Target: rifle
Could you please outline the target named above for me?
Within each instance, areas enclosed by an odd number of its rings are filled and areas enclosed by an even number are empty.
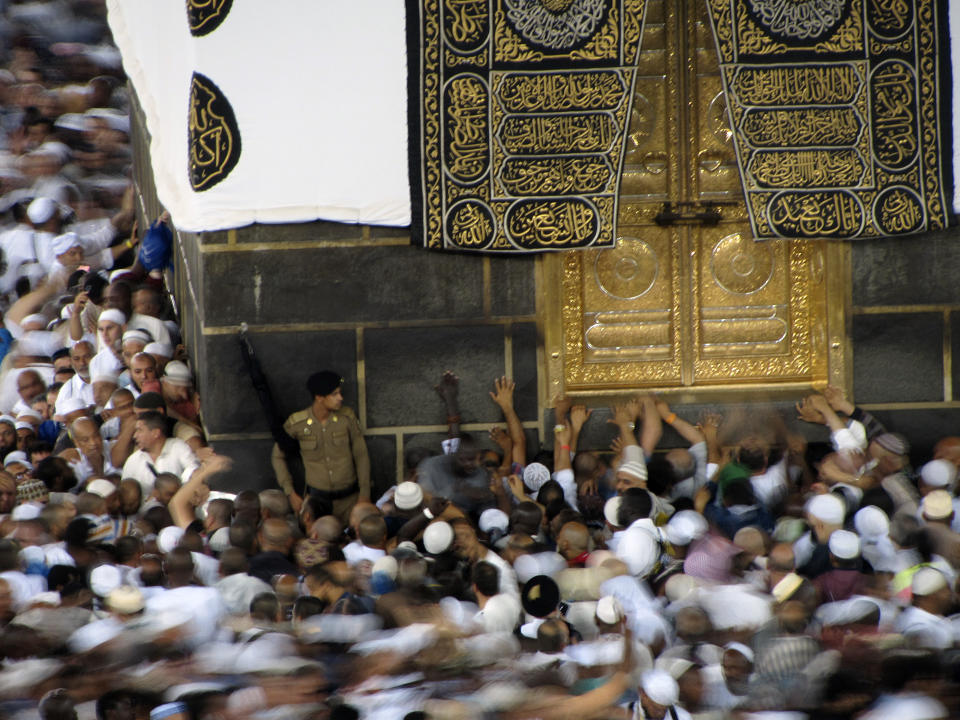
[[[248,325],[244,321],[241,325],[239,336],[242,357],[252,383],[257,394],[273,438],[284,454],[286,464],[294,480],[295,486],[299,484],[298,494],[302,495],[305,491],[305,482],[301,468],[299,443],[284,431],[282,419],[277,408],[265,374],[262,369],[248,334]]]

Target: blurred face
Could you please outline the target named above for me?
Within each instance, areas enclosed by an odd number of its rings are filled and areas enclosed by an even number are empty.
[[[164,398],[170,403],[175,403],[189,400],[190,396],[190,387],[169,382],[165,380],[161,380]]]
[[[19,373],[17,380],[17,386],[18,392],[21,398],[25,403],[29,403],[34,397],[43,393],[45,389],[45,385],[37,372],[30,370]]]
[[[646,488],[646,482],[625,473],[620,473],[618,472],[616,476],[616,490],[617,494],[622,494],[627,490],[634,487],[642,488]]]
[[[141,504],[141,492],[139,483],[135,482],[122,482],[117,495],[119,498],[120,510],[123,515],[132,515],[138,512]]]
[[[102,444],[100,436],[95,424],[89,420],[83,420],[74,424],[72,432],[73,439],[77,447],[84,456],[89,457],[100,457],[102,454]]]
[[[142,388],[144,382],[152,380],[156,380],[156,364],[152,357],[146,354],[141,353],[134,357],[130,366],[130,375],[131,379],[138,388]]]
[[[93,349],[89,343],[85,342],[79,342],[70,351],[70,358],[72,367],[82,380],[88,383],[90,378],[89,371],[89,365],[94,355]]]
[[[17,443],[17,435],[14,427],[7,422],[2,422],[0,425],[0,448],[7,449],[14,448]]]
[[[335,411],[340,409],[343,403],[343,396],[340,388],[338,388],[332,393],[321,397],[323,406],[330,411]]]
[[[25,451],[27,446],[36,439],[36,434],[33,429],[24,428],[16,430],[17,438],[17,449]]]
[[[107,346],[115,350],[121,349],[121,340],[124,329],[123,326],[114,322],[108,320],[102,321],[98,324],[98,329],[102,342]]]
[[[724,653],[722,660],[722,668],[726,683],[731,692],[738,695],[746,694],[748,681],[752,670],[752,665],[749,660],[739,652],[733,650],[729,650]]]
[[[66,267],[76,267],[83,263],[84,257],[83,249],[79,246],[74,246],[65,252],[58,255],[56,257],[59,262]]]
[[[139,340],[129,340],[122,343],[122,355],[125,366],[129,368],[133,360],[134,356],[143,351],[146,344]]]
[[[133,311],[138,314],[159,317],[161,309],[158,295],[155,292],[146,290],[138,290],[133,294],[132,303]]]
[[[111,283],[105,290],[103,298],[105,307],[121,310],[128,318],[130,314],[130,291],[129,286],[124,283]]]
[[[117,384],[109,381],[98,381],[93,383],[93,389],[94,399],[97,407],[102,408],[108,403],[113,392],[117,390]]]
[[[477,546],[478,542],[475,531],[469,526],[459,522],[454,528],[454,551],[461,556],[468,556],[472,554]]]

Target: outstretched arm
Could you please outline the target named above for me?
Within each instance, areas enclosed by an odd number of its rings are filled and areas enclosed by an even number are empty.
[[[658,413],[661,420],[671,426],[688,442],[692,445],[705,441],[706,439],[702,431],[696,426],[679,417],[662,398],[657,398],[655,402]]]
[[[504,416],[513,445],[512,449],[513,461],[518,464],[523,465],[526,461],[526,440],[520,420],[514,408],[513,399],[515,387],[515,383],[504,376],[494,380],[495,391],[490,392],[490,397],[500,408]]]

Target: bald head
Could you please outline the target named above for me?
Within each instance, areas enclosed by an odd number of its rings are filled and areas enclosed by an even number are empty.
[[[259,534],[261,550],[266,551],[275,551],[288,553],[292,539],[292,532],[290,527],[285,520],[277,518],[268,518],[262,522]]]
[[[795,568],[795,557],[792,545],[788,543],[779,543],[774,545],[769,554],[768,561],[768,569],[772,571],[777,571],[787,573],[792,572]]]
[[[948,436],[939,440],[934,447],[933,456],[934,459],[943,459],[960,466],[960,437],[952,436]]]
[[[353,508],[350,513],[349,520],[349,526],[358,534],[359,528],[360,523],[363,519],[372,515],[381,515],[380,510],[373,503],[367,502],[358,502]]]
[[[568,560],[572,559],[588,551],[589,547],[589,532],[587,526],[579,522],[568,522],[562,526],[557,538],[557,550]]]
[[[332,515],[327,515],[319,518],[314,522],[310,530],[310,537],[325,542],[336,542],[342,534],[343,530],[342,525],[338,518]]]

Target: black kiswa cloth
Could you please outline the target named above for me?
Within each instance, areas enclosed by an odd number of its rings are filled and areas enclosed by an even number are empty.
[[[952,83],[946,0],[913,0],[901,3],[884,3],[873,0],[823,0],[814,4],[792,0],[707,0],[718,53],[730,125],[754,238],[864,238],[906,235],[941,229],[953,223],[953,168],[951,98]]]
[[[615,241],[619,187],[647,0],[571,0],[564,2],[513,0],[407,0],[409,141],[413,244],[427,248],[495,253],[522,253],[612,246]]]

